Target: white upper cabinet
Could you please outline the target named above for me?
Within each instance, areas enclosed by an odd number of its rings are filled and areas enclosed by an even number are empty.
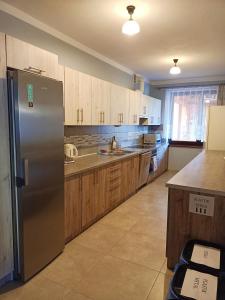
[[[142,94],[141,93],[141,98],[140,113],[140,117],[147,118],[148,118],[149,112],[150,101],[150,97],[146,95]]]
[[[65,90],[64,86],[65,82],[65,67],[62,65],[58,65],[57,72],[57,78],[56,78],[57,80],[62,82],[63,84],[63,104],[65,107],[65,93],[64,95]]]
[[[129,118],[129,124],[132,125],[138,125],[139,123],[139,116],[140,112],[139,112],[141,105],[141,93],[138,91],[129,90],[129,99],[130,103]]]
[[[110,97],[111,85],[110,83],[100,79],[93,77],[92,78],[92,125],[109,125],[110,123]]]
[[[6,38],[7,60],[7,66],[10,67],[22,70],[26,70],[41,75],[52,78],[57,79],[58,61],[58,56],[54,54],[42,49],[7,35]]]
[[[129,89],[124,88],[120,86],[113,84],[111,84],[111,99],[110,103],[111,119],[111,124],[114,125],[125,125],[129,124]]]
[[[64,87],[65,91],[64,93],[65,117],[65,125],[78,125],[80,122],[79,101],[79,72],[75,70],[65,67],[65,83]]]
[[[72,69],[65,67],[65,125],[92,125],[91,110],[92,105],[91,100],[91,76],[82,73]]]
[[[160,125],[161,123],[161,100],[151,97],[150,100],[149,115],[149,119],[148,124],[151,125]]]
[[[79,115],[80,113],[79,119],[80,125],[92,125],[92,77],[89,75],[79,72]]]

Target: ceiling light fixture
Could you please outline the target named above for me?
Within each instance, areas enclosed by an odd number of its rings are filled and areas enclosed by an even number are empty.
[[[181,73],[181,69],[177,66],[178,60],[179,59],[173,59],[173,61],[175,65],[174,66],[170,68],[170,74],[175,75],[177,75]]]
[[[124,23],[122,27],[122,33],[130,36],[134,35],[140,32],[140,27],[138,23],[134,20],[133,20],[132,16],[134,12],[135,8],[136,7],[132,5],[128,5],[127,8],[128,13],[130,16],[129,20]]]

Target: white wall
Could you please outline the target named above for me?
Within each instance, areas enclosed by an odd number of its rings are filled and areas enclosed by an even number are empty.
[[[196,148],[175,147],[174,147],[169,146],[169,156],[168,169],[170,170],[174,170],[178,171],[180,170],[186,165],[195,157],[202,151],[202,149]]]

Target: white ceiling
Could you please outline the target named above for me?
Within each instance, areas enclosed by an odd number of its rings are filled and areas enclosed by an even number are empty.
[[[125,0],[12,0],[3,0],[6,2],[92,49],[143,76],[150,80],[166,80],[175,78],[169,73],[173,58],[179,58],[179,62],[182,72],[177,78],[184,78],[225,75],[225,0],[135,0],[131,1]],[[141,31],[137,36],[127,37],[121,33],[121,25],[129,18],[125,7],[131,3],[137,6],[133,17],[140,23]]]

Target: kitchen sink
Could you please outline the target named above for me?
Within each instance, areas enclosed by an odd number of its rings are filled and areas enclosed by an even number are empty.
[[[122,156],[128,154],[134,153],[136,151],[124,150],[122,151],[118,151],[120,152],[115,151],[111,151],[101,152],[101,150],[99,154],[101,155],[108,156]]]

